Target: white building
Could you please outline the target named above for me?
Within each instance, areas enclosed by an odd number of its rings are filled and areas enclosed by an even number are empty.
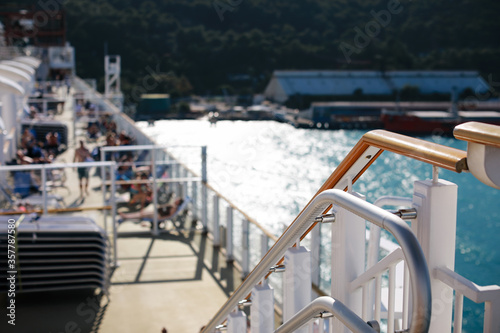
[[[364,95],[390,95],[395,90],[399,90],[406,86],[417,86],[422,94],[443,93],[451,93],[454,88],[459,93],[468,87],[479,94],[487,91],[489,87],[476,71],[389,71],[385,72],[375,71],[343,71],[325,70],[323,71],[274,71],[271,79],[265,90],[264,95],[271,100],[282,103],[286,101],[290,96],[297,95],[325,96],[334,95],[351,95],[357,90],[361,90]]]

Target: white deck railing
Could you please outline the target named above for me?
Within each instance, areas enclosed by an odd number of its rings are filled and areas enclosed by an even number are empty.
[[[453,271],[445,267],[435,268],[434,273],[435,278],[443,282],[455,291],[454,310],[454,333],[462,333],[463,306],[464,296],[476,303],[484,303],[484,324],[483,328],[484,332],[500,332],[500,286],[496,285],[484,286],[479,286]]]

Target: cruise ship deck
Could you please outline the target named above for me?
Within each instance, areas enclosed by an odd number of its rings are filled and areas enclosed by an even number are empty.
[[[164,327],[169,332],[198,332],[225,301],[230,293],[241,281],[241,274],[213,247],[211,238],[201,230],[182,231],[170,223],[167,227],[168,231],[153,237],[150,232],[137,236],[137,232],[147,232],[151,228],[132,222],[120,224],[117,245],[117,267],[111,267],[109,297],[97,293],[93,290],[77,290],[34,293],[20,293],[16,296],[17,314],[15,328],[4,320],[0,321],[0,332],[161,332]],[[102,206],[101,179],[91,168],[89,183],[89,194],[80,199],[78,178],[75,168],[67,168],[65,186],[56,189],[51,193],[63,196],[66,207],[77,210],[68,214],[90,217],[103,228],[103,211],[92,209]],[[73,137],[73,96],[69,95],[66,99],[64,110],[56,119],[67,124],[70,138],[87,141],[84,131],[78,128]],[[72,162],[76,145],[69,140],[70,144],[67,150],[56,158],[56,162]],[[7,294],[1,294],[0,302],[4,319],[8,300]],[[193,220],[189,212],[183,217],[185,225],[189,230]],[[90,149],[102,142],[86,142]],[[59,92],[64,95],[62,87]]]

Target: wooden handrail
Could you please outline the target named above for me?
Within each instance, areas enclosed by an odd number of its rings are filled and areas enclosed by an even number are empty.
[[[337,188],[342,182],[358,161],[365,161],[358,168],[357,172],[351,176],[352,183],[356,182],[362,175],[384,151],[388,151],[455,172],[460,173],[468,170],[466,160],[467,154],[465,151],[434,143],[383,130],[373,130],[363,135],[363,136],[320,188],[313,196],[297,217],[310,205],[314,198],[324,191],[330,189]],[[314,222],[299,239],[303,240],[307,236],[312,229],[316,226],[317,222]],[[379,149],[368,155],[365,155],[370,146]],[[284,262],[284,256],[277,263],[278,266]],[[288,226],[287,231],[297,219],[297,218]],[[267,279],[273,272],[269,272],[265,277]],[[332,207],[328,207],[323,213],[325,213]],[[342,190],[348,190],[345,186]]]
[[[453,132],[455,138],[469,142],[477,143],[487,145],[498,147],[500,148],[500,133],[499,126],[488,124],[481,123],[477,122],[469,122],[456,126]]]
[[[436,166],[459,173],[463,171],[467,171],[466,152],[461,150],[415,138],[410,137],[383,130],[375,130],[365,134],[360,141],[364,143],[384,150],[389,151],[405,156]]]

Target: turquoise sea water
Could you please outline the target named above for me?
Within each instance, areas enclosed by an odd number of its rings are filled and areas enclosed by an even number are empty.
[[[219,122],[213,127],[206,121],[157,121],[154,127],[148,127],[146,123],[137,123],[141,128],[159,143],[170,145],[207,145],[208,177],[210,182],[247,213],[276,234],[292,221],[334,169],[363,135],[365,131],[328,131],[296,129],[288,125],[274,122]],[[500,192],[483,184],[467,173],[458,174],[445,170],[440,170],[440,178],[456,183],[459,189],[456,258],[456,271],[479,285],[500,284],[500,235]],[[431,178],[432,167],[421,162],[390,153],[385,152],[354,186],[354,190],[366,195],[368,201],[372,202],[382,195],[412,196],[414,180]],[[478,332],[482,326],[482,308],[467,300],[464,305],[464,332]],[[430,136],[422,139],[465,150],[467,143],[446,137]],[[195,168],[199,168],[199,150],[179,149],[174,151]]]

